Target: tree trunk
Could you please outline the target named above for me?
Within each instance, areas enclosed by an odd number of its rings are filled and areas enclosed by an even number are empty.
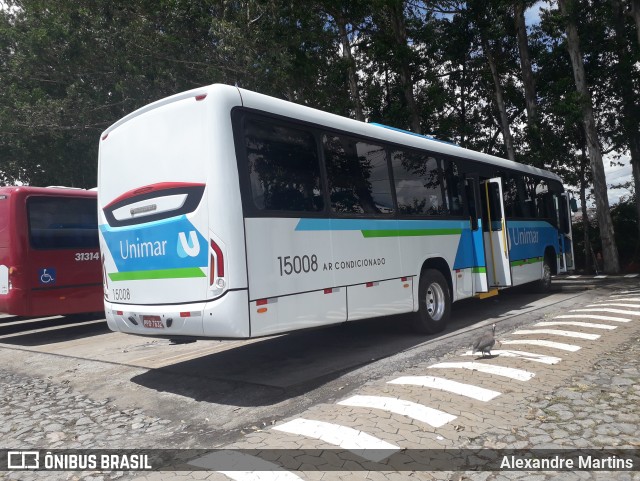
[[[583,142],[580,165],[580,199],[581,203],[584,247],[585,265],[585,273],[592,273],[594,269],[593,268],[594,260],[592,256],[589,232],[590,222],[589,222],[586,198],[587,180],[586,175],[587,161],[586,146]]]
[[[567,49],[571,59],[576,89],[583,99],[582,106],[582,112],[593,179],[593,190],[595,197],[598,222],[602,243],[605,273],[616,274],[620,272],[619,261],[612,220],[610,213],[607,192],[606,179],[593,111],[592,100],[586,81],[584,66],[579,44],[579,36],[575,22],[569,12],[572,6],[572,0],[558,0],[559,5],[566,22],[567,38]]]
[[[332,12],[338,28],[343,50],[343,57],[346,63],[349,81],[350,94],[353,102],[356,120],[364,121],[365,119],[359,92],[355,60],[351,52],[351,45],[348,36],[346,26],[346,21],[341,14]]]
[[[516,0],[514,4],[514,18],[517,35],[520,63],[526,104],[528,132],[531,143],[531,148],[535,156],[540,148],[541,141],[538,127],[536,94],[535,81],[531,65],[525,19],[524,15],[525,9],[525,5],[523,0]],[[538,165],[538,167],[543,167],[543,165]],[[537,154],[534,158],[538,159]]]
[[[494,84],[494,89],[496,105],[500,117],[500,121],[503,138],[508,158],[513,161],[515,161],[515,150],[513,144],[513,139],[510,130],[510,125],[507,112],[502,88],[496,62],[485,34],[481,31],[481,38],[483,49],[489,63],[490,68]]]
[[[615,38],[615,51],[619,61],[616,65],[617,77],[616,82],[618,86],[616,90],[618,91],[621,99],[622,118],[621,122],[627,146],[630,152],[635,191],[636,210],[638,221],[638,229],[640,234],[640,133],[638,126],[640,125],[640,100],[634,90],[632,77],[629,73],[633,70],[634,59],[629,50],[628,40],[625,35],[625,22],[622,4],[619,0],[611,0]]]
[[[403,8],[404,4],[404,0],[397,0],[390,5],[391,14],[390,19],[394,35],[394,41],[398,48],[397,52],[399,60],[398,69],[398,74],[404,95],[407,107],[409,111],[411,128],[413,132],[421,134],[422,132],[420,117],[414,94],[414,84],[412,78],[408,55],[410,50],[407,41],[407,36]]]
[[[640,47],[640,0],[631,0],[631,7],[630,14],[635,22],[637,38]]]
[[[535,82],[531,65],[528,43],[528,39],[524,15],[525,9],[524,1],[515,1],[514,10],[515,24],[517,33],[518,45],[523,83],[524,88],[527,114],[527,121],[531,129],[535,123],[537,108]]]

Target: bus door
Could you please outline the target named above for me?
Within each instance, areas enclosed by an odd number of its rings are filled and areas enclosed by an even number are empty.
[[[572,227],[571,216],[570,199],[568,193],[563,193],[557,198],[558,202],[558,221],[559,230],[558,234],[559,238],[560,256],[560,261],[559,272],[566,272],[569,270],[574,270],[574,259],[572,237]]]
[[[484,244],[484,250],[486,258],[488,283],[489,288],[498,288],[512,286],[512,281],[510,265],[509,244],[508,234],[504,212],[502,182],[499,177],[481,181],[480,195],[482,208],[482,225]]]
[[[485,293],[489,291],[487,275],[487,267],[484,244],[482,224],[482,207],[479,184],[479,179],[478,174],[466,174],[464,179],[466,199],[470,223],[471,243],[463,247],[464,250],[471,253],[470,263],[472,268],[473,288],[474,293]]]

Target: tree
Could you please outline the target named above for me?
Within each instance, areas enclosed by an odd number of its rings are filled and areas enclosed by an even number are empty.
[[[609,273],[616,273],[620,272],[619,260],[607,194],[606,180],[599,141],[593,111],[591,96],[586,80],[580,45],[580,40],[575,20],[575,8],[576,4],[574,0],[558,0],[560,10],[564,18],[567,36],[566,47],[571,59],[576,89],[582,98],[582,112],[594,185],[594,192],[598,219],[602,240],[604,264],[605,271]]]
[[[626,28],[623,7],[620,0],[611,0],[611,19],[613,26],[613,34],[611,52],[618,58],[615,64],[613,78],[614,96],[620,100],[618,109],[622,114],[619,124],[621,128],[614,130],[613,137],[623,137],[614,141],[618,146],[627,149],[630,153],[635,192],[640,192],[640,94],[637,88],[634,89],[634,82],[640,81],[637,74],[634,76],[634,64],[640,61],[640,49],[633,47]],[[636,195],[635,198],[637,215],[640,220],[640,196]],[[640,222],[638,226],[640,236]]]
[[[636,26],[636,31],[638,43],[640,47],[640,0],[631,0],[631,6],[629,11],[629,15],[633,18]]]
[[[539,154],[542,144],[538,122],[536,90],[535,80],[533,72],[527,30],[524,13],[528,3],[523,0],[515,0],[513,4],[514,22],[518,44],[518,49],[520,61],[521,75],[523,86],[527,115],[527,131],[530,143],[531,151],[533,152],[534,164],[539,167],[543,167],[543,162]]]
[[[352,52],[354,45],[354,40],[357,36],[359,32],[359,26],[364,16],[364,5],[360,2],[356,0],[348,2],[330,0],[320,1],[317,8],[331,19],[336,26],[342,53],[343,63],[348,74],[348,84],[351,100],[353,104],[354,116],[356,120],[364,121],[365,117],[360,88],[360,83],[357,72],[358,68],[355,57]]]

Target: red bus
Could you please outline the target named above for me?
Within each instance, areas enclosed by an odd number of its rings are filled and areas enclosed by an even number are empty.
[[[22,186],[18,187],[0,187],[0,313],[27,316],[55,315],[102,311],[104,298],[97,226],[97,192],[78,189],[48,187],[44,188]]]

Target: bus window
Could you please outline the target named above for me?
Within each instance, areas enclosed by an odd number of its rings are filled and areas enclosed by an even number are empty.
[[[494,231],[502,230],[502,221],[501,202],[498,184],[493,182],[486,182],[486,184],[482,186],[481,199],[483,207],[483,229],[485,232]]]
[[[464,183],[465,191],[467,202],[467,208],[471,224],[471,229],[475,231],[478,229],[478,213],[476,205],[477,203],[477,188],[475,187],[476,179],[468,177],[464,179]]]
[[[327,168],[331,207],[334,212],[346,214],[393,214],[393,208],[387,159],[384,147],[367,143],[343,136],[325,134],[323,138],[324,150]]]
[[[441,162],[443,162],[444,184],[446,195],[448,210],[448,214],[454,216],[459,216],[463,215],[463,196],[461,186],[463,185],[461,176],[457,164],[454,162],[446,159]]]
[[[445,211],[445,200],[441,178],[441,173],[436,159],[424,153],[411,151],[393,151],[392,156],[392,162],[399,213],[407,215],[443,215]]]
[[[315,212],[323,210],[324,205],[320,180],[320,170],[316,144],[313,135],[309,132],[278,124],[273,121],[265,122],[251,119],[245,125],[245,142],[249,167],[251,190],[254,204],[260,210],[308,211]]]
[[[99,244],[97,228],[97,199],[86,199],[39,197],[34,196],[27,199],[27,207],[30,242],[31,246],[36,249],[58,249],[97,248]]]
[[[571,224],[570,226],[571,218],[569,208],[567,204],[567,198],[565,194],[557,196],[557,202],[559,207],[558,211],[559,219],[559,226],[562,233],[567,234],[571,234]]]
[[[521,217],[521,213],[522,209],[520,208],[517,193],[517,187],[515,179],[511,177],[503,177],[503,194],[504,202],[505,216],[509,218],[517,217]]]
[[[546,219],[555,220],[555,209],[553,205],[553,196],[546,181],[540,180],[537,184],[535,189],[536,195],[536,200],[537,218]]]

